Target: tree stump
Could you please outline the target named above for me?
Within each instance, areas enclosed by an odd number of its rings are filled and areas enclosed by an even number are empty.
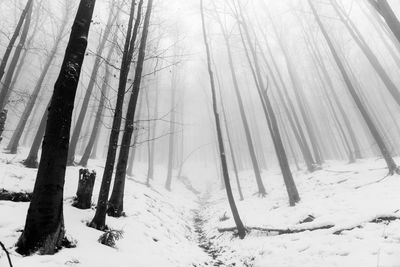
[[[2,137],[3,132],[5,128],[5,124],[7,117],[8,110],[5,109],[0,112],[0,142],[1,142],[3,138]]]
[[[79,172],[79,182],[77,191],[76,196],[74,200],[73,206],[80,209],[87,209],[91,208],[91,202],[94,185],[96,177],[96,172],[94,171],[91,172],[87,169],[80,169]]]

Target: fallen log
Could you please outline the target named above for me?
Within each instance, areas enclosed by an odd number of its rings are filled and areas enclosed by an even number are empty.
[[[24,192],[11,192],[4,189],[0,189],[0,202],[1,200],[5,201],[20,202],[30,202],[32,197],[32,193]]]
[[[334,225],[325,225],[317,227],[309,228],[289,229],[291,228],[285,229],[268,228],[258,227],[246,227],[247,231],[258,231],[270,233],[276,233],[277,235],[288,234],[292,234],[299,233],[307,231],[313,231],[320,230],[329,229],[334,227]],[[236,227],[232,227],[228,228],[218,228],[218,231],[222,233],[223,232],[232,232],[236,231]]]

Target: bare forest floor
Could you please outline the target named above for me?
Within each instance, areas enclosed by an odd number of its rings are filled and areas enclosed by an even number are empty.
[[[14,266],[83,266],[91,267],[122,266],[154,267],[255,266],[259,267],[324,266],[371,266],[400,267],[400,220],[395,219],[400,216],[400,176],[386,177],[383,160],[367,159],[350,165],[338,162],[328,162],[323,169],[312,174],[301,171],[294,173],[302,201],[295,207],[289,207],[287,197],[282,178],[276,169],[263,172],[263,179],[268,195],[260,199],[256,194],[256,185],[251,171],[240,173],[245,199],[237,202],[241,217],[246,226],[273,229],[305,230],[327,226],[328,229],[278,235],[277,231],[263,231],[251,230],[243,241],[236,238],[231,231],[223,232],[218,231],[235,226],[227,203],[225,191],[221,190],[216,178],[208,179],[208,186],[197,195],[189,189],[186,184],[174,179],[173,192],[164,191],[165,169],[158,166],[151,188],[145,185],[147,166],[139,163],[135,166],[136,176],[128,178],[125,198],[126,218],[107,218],[107,223],[110,228],[123,231],[123,238],[117,241],[115,249],[96,242],[103,232],[86,227],[86,223],[94,216],[94,210],[80,210],[71,206],[77,187],[79,167],[68,167],[66,176],[64,213],[67,235],[76,240],[77,248],[62,250],[54,256],[40,256],[22,257],[14,251],[14,246],[23,227],[29,202],[0,201],[0,239],[10,251]],[[26,168],[19,162],[25,157],[25,150],[16,156],[0,153],[0,188],[13,192],[32,192],[36,170]],[[206,166],[194,166],[186,171],[185,175],[192,179],[194,185],[202,184],[200,176],[207,173]],[[89,167],[98,173],[92,202],[96,201],[102,175],[102,161],[92,161]],[[5,254],[0,251],[0,266],[7,266]],[[232,183],[236,194],[236,185]]]

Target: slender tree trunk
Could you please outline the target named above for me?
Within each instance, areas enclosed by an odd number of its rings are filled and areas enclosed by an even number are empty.
[[[383,156],[385,160],[389,170],[389,174],[394,174],[395,172],[399,172],[398,168],[384,142],[379,132],[369,114],[365,106],[358,95],[354,87],[342,61],[337,53],[336,49],[317,12],[312,2],[312,0],[308,0],[308,2],[327,43],[337,65],[343,77],[347,87],[363,117]]]
[[[10,56],[15,43],[20,33],[22,26],[27,15],[29,11],[33,5],[33,0],[28,0],[24,9],[20,17],[16,27],[7,47],[4,55],[2,58],[0,65],[0,81],[1,81],[5,72],[6,67],[7,67],[8,60]]]
[[[31,23],[32,12],[33,8],[33,4],[31,4],[26,17],[24,25],[19,42],[16,48],[13,56],[9,66],[7,70],[0,94],[0,110],[4,109],[8,101],[8,98],[10,94],[10,86],[12,82],[13,76],[17,67],[21,54],[24,48],[28,33]],[[1,74],[1,69],[0,72]]]
[[[74,23],[72,27],[71,34],[59,76],[54,88],[53,96],[50,105],[41,158],[33,193],[27,216],[24,230],[17,244],[17,250],[20,254],[27,255],[38,251],[42,254],[53,254],[61,247],[65,233],[63,215],[63,192],[71,121],[75,97],[84,58],[88,42],[88,36],[95,4],[94,0],[87,2],[87,0],[81,0]]]
[[[153,129],[151,129],[151,133],[149,143],[150,148],[149,149],[149,160],[147,176],[149,181],[153,179],[154,179],[154,167],[155,149],[156,139],[155,141],[157,129],[158,106],[159,98],[158,93],[159,95],[158,83],[155,87],[155,102],[153,114],[153,118],[152,119],[154,120],[153,125]],[[181,173],[181,168],[179,174],[180,175]]]
[[[68,156],[68,165],[73,165],[75,157],[76,149],[79,139],[82,128],[89,104],[90,99],[97,79],[99,70],[101,66],[102,56],[105,46],[111,32],[112,27],[118,16],[119,12],[114,15],[114,9],[115,3],[111,1],[110,6],[111,10],[110,11],[105,31],[96,53],[96,58],[93,66],[91,75],[89,83],[86,90],[85,96],[82,103],[81,109],[78,116],[71,139],[70,144]],[[117,6],[118,11],[121,10]]]
[[[136,66],[135,75],[132,87],[131,97],[130,98],[126,115],[125,126],[121,143],[115,177],[114,185],[107,212],[109,216],[120,217],[123,212],[123,203],[127,166],[134,127],[134,120],[137,103],[138,98],[141,86],[143,68],[145,57],[148,33],[152,10],[153,0],[149,0],[147,6],[146,14],[144,20],[142,33],[142,37],[140,43],[139,52]]]
[[[82,157],[79,163],[79,165],[86,167],[89,159],[92,152],[95,141],[99,134],[99,129],[101,125],[101,121],[103,114],[105,103],[106,98],[108,93],[109,83],[111,77],[111,73],[110,66],[107,64],[105,67],[105,74],[101,90],[101,94],[95,118],[89,140]],[[116,41],[115,38],[113,44],[110,49],[106,59],[107,62],[110,62],[116,46]],[[117,34],[114,35],[117,36]]]
[[[65,13],[63,20],[54,44],[48,57],[41,74],[23,112],[16,129],[13,134],[10,142],[7,148],[11,154],[16,154],[19,144],[20,139],[25,128],[27,122],[31,114],[36,102],[38,96],[42,88],[43,83],[53,61],[56,55],[59,45],[62,40],[67,23],[68,22],[69,14],[68,9]]]
[[[170,111],[170,123],[169,132],[170,130],[169,137],[168,159],[167,180],[166,178],[165,188],[169,191],[171,191],[172,176],[173,170],[173,165],[175,153],[175,123],[176,125],[175,118],[175,106],[176,100],[175,102],[176,94],[176,85],[177,87],[176,81],[177,69],[176,71],[176,67],[172,72],[171,96]]]
[[[275,113],[272,107],[268,94],[268,87],[265,87],[260,68],[258,61],[257,53],[254,44],[252,44],[249,31],[243,15],[242,16],[243,21],[242,25],[248,40],[248,42],[252,56],[253,56],[254,68],[256,71],[258,81],[256,81],[256,86],[258,83],[258,90],[260,95],[260,99],[267,109],[266,116],[267,121],[269,130],[271,135],[278,160],[282,173],[287,191],[289,199],[290,206],[295,206],[296,203],[300,201],[300,198],[292,175],[286,153],[282,140],[279,129]],[[251,65],[251,62],[248,63]]]
[[[128,162],[127,174],[131,176],[133,176],[134,165],[137,154],[137,152],[139,148],[137,145],[139,140],[139,133],[142,126],[140,121],[142,117],[142,112],[143,112],[142,108],[144,100],[144,96],[143,96],[139,93],[138,105],[136,114],[135,115],[135,120],[136,122],[134,128],[133,137],[133,141],[131,145]]]
[[[89,226],[103,231],[106,227],[105,223],[106,219],[107,204],[112,176],[114,168],[116,155],[118,146],[118,142],[122,119],[122,108],[123,106],[128,74],[129,74],[130,65],[132,60],[137,33],[137,28],[139,27],[140,19],[136,19],[133,33],[132,30],[136,1],[132,0],[130,15],[123,56],[121,64],[119,83],[113,121],[109,141],[105,166],[95,215]]]
[[[260,168],[256,156],[254,144],[250,132],[250,128],[245,111],[243,102],[238,83],[236,72],[234,65],[233,58],[228,36],[221,22],[220,23],[221,29],[223,33],[229,61],[229,66],[233,83],[233,87],[238,105],[245,133],[247,143],[254,172],[258,188],[258,193],[263,196],[267,195],[266,194],[265,188],[262,180]]]
[[[207,55],[208,70],[210,78],[211,89],[212,93],[213,107],[217,133],[218,139],[219,150],[225,185],[225,188],[227,193],[228,199],[233,216],[238,232],[239,238],[244,238],[246,234],[245,228],[241,220],[236,206],[231,187],[229,175],[227,165],[226,157],[221,128],[219,116],[217,105],[215,84],[214,79],[214,75],[212,70],[211,61],[211,55],[207,38],[203,5],[203,0],[200,0],[200,9],[202,21],[203,36],[204,42],[205,47]]]
[[[47,106],[44,112],[40,121],[40,123],[36,133],[29,153],[27,158],[23,162],[26,167],[31,168],[37,168],[38,166],[38,156],[39,150],[41,146],[42,140],[45,132],[48,114],[48,110],[50,106],[51,101],[50,101]]]

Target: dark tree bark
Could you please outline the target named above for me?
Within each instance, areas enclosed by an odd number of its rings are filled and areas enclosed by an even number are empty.
[[[342,61],[341,60],[333,43],[314,6],[312,0],[308,0],[309,5],[328,45],[334,59],[344,79],[346,86],[362,115],[373,137],[379,148],[381,153],[385,160],[389,170],[389,174],[393,175],[395,172],[400,173],[400,172],[389,151],[383,139],[371,117],[362,101],[356,91]]]
[[[0,66],[0,81],[1,81],[5,72],[5,70],[7,66],[8,60],[10,56],[13,49],[15,43],[20,33],[23,24],[29,10],[33,4],[33,0],[28,0],[24,9],[20,17],[16,27],[13,34],[7,47],[4,55],[2,58]]]
[[[98,200],[95,215],[89,226],[103,231],[106,227],[105,223],[108,199],[111,181],[115,163],[115,159],[117,151],[119,135],[122,119],[122,110],[128,76],[133,55],[135,43],[139,26],[140,19],[137,19],[132,32],[136,1],[132,0],[130,15],[125,43],[123,56],[121,64],[119,83],[112,127],[110,135],[106,161]]]
[[[140,118],[141,120],[143,110],[142,109],[144,98],[140,93],[139,95],[137,111],[135,115],[135,121],[136,121],[133,134],[133,141],[131,145],[128,162],[127,173],[128,175],[133,176],[133,170],[138,148],[137,146],[139,139],[139,132],[142,127],[140,123]]]
[[[2,138],[2,134],[5,128],[5,124],[7,119],[8,110],[4,109],[0,111],[0,141],[1,143],[3,136]]]
[[[95,0],[81,0],[71,32],[70,39],[66,50],[64,59],[58,79],[55,85],[52,99],[50,105],[41,158],[33,193],[32,200],[29,207],[24,230],[17,244],[17,252],[24,255],[28,255],[37,251],[43,254],[54,254],[61,246],[65,233],[63,215],[63,192],[68,151],[69,135],[76,91],[88,42],[88,36],[93,14],[95,4]]]
[[[384,19],[400,44],[400,21],[399,21],[391,7],[387,1],[388,0],[368,0],[369,2]]]
[[[90,99],[96,82],[99,70],[101,66],[102,56],[106,44],[112,29],[112,27],[118,16],[118,13],[114,14],[115,3],[111,1],[110,8],[111,8],[105,30],[100,43],[97,50],[96,54],[96,58],[93,66],[91,75],[89,83],[85,93],[85,95],[74,129],[71,139],[70,144],[68,155],[68,159],[67,164],[73,166],[75,157],[76,149],[79,139],[82,128],[89,104]],[[118,6],[117,8],[119,11],[120,9]]]
[[[66,9],[63,20],[60,27],[58,35],[56,37],[55,42],[48,56],[45,64],[40,76],[32,93],[27,103],[23,112],[16,128],[7,147],[11,154],[16,154],[18,149],[20,139],[25,128],[27,122],[31,114],[35,104],[38,96],[42,88],[43,83],[53,61],[56,55],[56,53],[63,38],[65,29],[70,15],[69,8]]]
[[[107,213],[109,216],[120,217],[123,213],[123,203],[127,165],[134,128],[134,120],[137,103],[141,85],[143,68],[146,52],[147,40],[150,24],[152,10],[153,0],[148,0],[147,8],[143,24],[142,36],[140,42],[139,51],[131,94],[126,115],[125,126],[120,148],[113,190],[109,202]]]
[[[233,216],[238,232],[239,238],[244,238],[246,234],[245,228],[241,220],[236,206],[231,187],[227,163],[220,122],[218,110],[217,105],[215,84],[211,61],[211,54],[208,42],[205,21],[203,2],[203,0],[200,0],[200,9],[202,21],[203,36],[207,57],[208,70],[210,81],[212,95],[213,105],[213,109],[215,120],[218,140],[219,150],[224,180],[228,199]]]
[[[13,76],[18,64],[22,51],[23,51],[30,27],[33,7],[33,2],[29,8],[26,16],[24,25],[18,45],[17,45],[13,56],[9,66],[6,73],[5,78],[2,84],[2,88],[0,92],[0,110],[4,109],[8,101],[9,96],[10,86],[12,82]],[[1,74],[1,69],[0,72]]]
[[[79,163],[79,165],[86,167],[89,159],[92,152],[95,141],[99,134],[99,130],[101,126],[104,108],[106,99],[108,92],[109,84],[111,73],[110,66],[107,64],[105,67],[105,71],[104,78],[101,90],[101,94],[96,114],[95,118],[88,143],[85,149],[82,157]],[[116,39],[115,37],[112,46],[110,49],[105,62],[110,62],[116,46]],[[114,35],[117,36],[117,34]]]
[[[82,209],[90,209],[92,204],[91,200],[96,177],[96,172],[94,171],[91,172],[87,169],[80,169],[79,172],[79,178],[78,187],[77,191],[76,196],[72,205],[77,208]]]

